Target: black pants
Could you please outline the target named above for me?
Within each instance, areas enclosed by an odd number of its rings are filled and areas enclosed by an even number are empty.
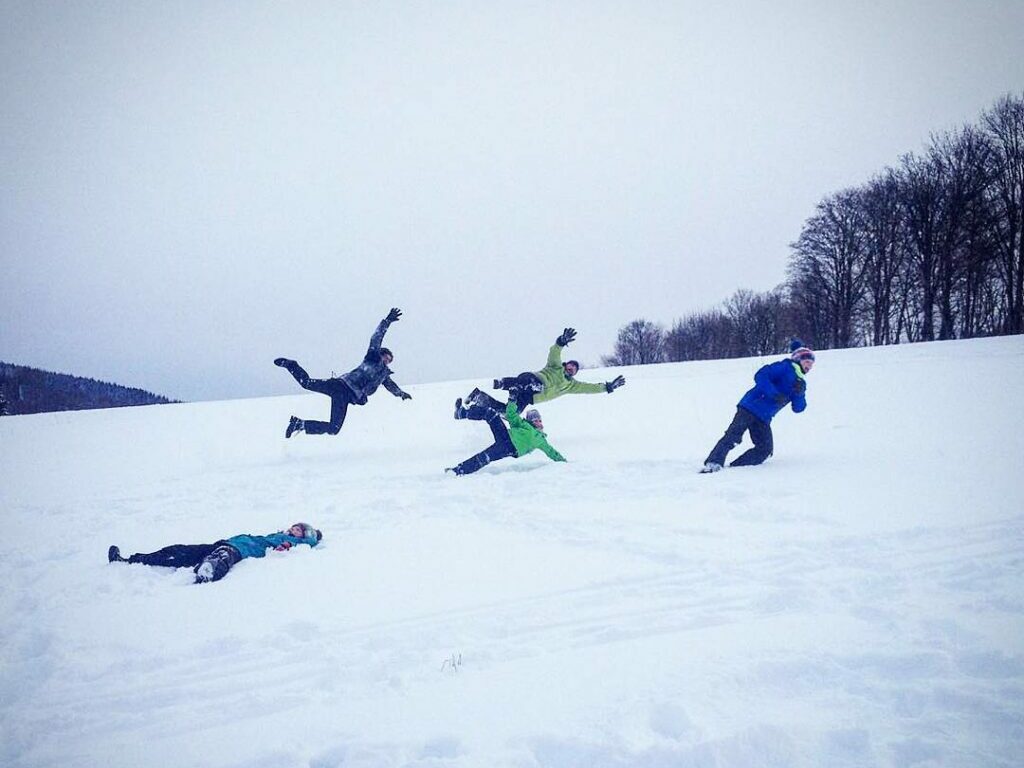
[[[475,472],[492,462],[508,457],[517,455],[508,431],[497,410],[493,408],[474,404],[466,411],[466,418],[472,420],[485,420],[494,436],[494,443],[482,451],[457,465],[454,470],[457,475],[463,475]]]
[[[496,380],[500,389],[510,391],[510,399],[516,402],[517,410],[520,414],[528,405],[533,405],[534,396],[544,390],[544,382],[533,373],[525,372],[515,377],[506,377]],[[493,407],[497,404],[499,410],[503,411],[504,407],[498,404],[496,400],[488,395],[483,395],[483,399],[490,399],[485,404]]]
[[[353,394],[350,388],[340,379],[312,379],[304,369],[297,363],[292,363],[286,368],[304,389],[326,395],[331,399],[330,422],[304,420],[304,431],[308,434],[327,434],[336,435],[340,431],[346,416],[348,406],[353,403]]]
[[[724,465],[728,452],[741,442],[745,433],[749,430],[753,446],[732,462],[729,466],[748,466],[762,463],[773,454],[773,437],[770,425],[762,421],[744,408],[739,407],[730,425],[708,456],[705,463]]]
[[[242,558],[235,548],[222,540],[211,544],[201,544],[189,545],[181,544],[171,545],[151,553],[135,553],[127,559],[131,563],[177,568],[182,567],[192,567],[195,571],[205,560],[212,563],[214,571],[213,581],[219,580],[224,577],[233,565]]]

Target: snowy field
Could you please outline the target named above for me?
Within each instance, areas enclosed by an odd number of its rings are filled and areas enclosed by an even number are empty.
[[[1024,740],[1024,339],[1020,337],[823,352],[810,376],[806,413],[783,412],[774,422],[776,455],[763,466],[700,476],[698,469],[763,359],[625,368],[628,385],[612,395],[564,397],[541,407],[551,443],[570,460],[556,465],[538,452],[459,479],[441,472],[491,441],[485,424],[452,420],[452,400],[485,380],[413,386],[408,404],[381,390],[365,408],[353,408],[339,437],[282,436],[289,415],[326,418],[327,399],[315,395],[1,418],[0,520],[6,532],[0,558],[0,766],[345,768],[387,766],[561,767],[1021,766]],[[241,562],[221,583],[194,586],[191,572],[106,563],[108,544],[132,552],[280,529],[301,519],[324,530],[322,545]],[[589,370],[581,379],[608,380],[615,372]],[[315,376],[338,361],[308,361]],[[513,360],[505,375],[531,364]]]

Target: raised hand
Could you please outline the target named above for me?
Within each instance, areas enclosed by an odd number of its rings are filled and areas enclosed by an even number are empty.
[[[386,318],[386,319],[389,324],[395,322],[399,320],[402,314],[401,310],[397,308],[392,308]]]
[[[622,386],[626,383],[624,378],[621,374],[611,381],[605,383],[606,391],[609,393],[611,393],[616,389]]]
[[[573,341],[576,335],[576,330],[570,327],[564,329],[562,334],[556,339],[556,343],[560,346],[564,347]]]

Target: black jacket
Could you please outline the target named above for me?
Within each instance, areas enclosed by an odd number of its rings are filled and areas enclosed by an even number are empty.
[[[369,397],[382,385],[397,398],[407,394],[390,378],[393,373],[381,359],[380,350],[384,336],[389,326],[386,318],[377,327],[370,340],[368,351],[359,366],[339,377],[353,393],[352,403],[364,405]]]

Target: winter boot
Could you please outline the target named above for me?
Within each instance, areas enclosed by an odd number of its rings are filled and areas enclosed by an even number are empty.
[[[700,471],[701,474],[713,473],[722,470],[722,465],[714,462],[707,462]]]
[[[126,558],[121,557],[119,549],[116,545],[111,545],[108,550],[108,562],[128,562]]]
[[[279,357],[274,360],[274,364],[277,366],[287,368],[291,365],[295,364],[294,360],[286,359],[288,358]]]
[[[286,439],[291,437],[296,432],[300,432],[304,431],[304,421],[294,416],[291,416],[288,427],[287,428],[285,434]]]
[[[500,390],[505,388],[502,385],[502,380],[500,379],[494,379],[493,382],[493,388]]]
[[[212,562],[205,560],[195,569],[195,583],[204,583],[213,581],[214,573],[214,568]]]
[[[466,417],[466,408],[463,407],[463,400],[460,398],[455,401],[454,417],[456,420],[465,419]]]

